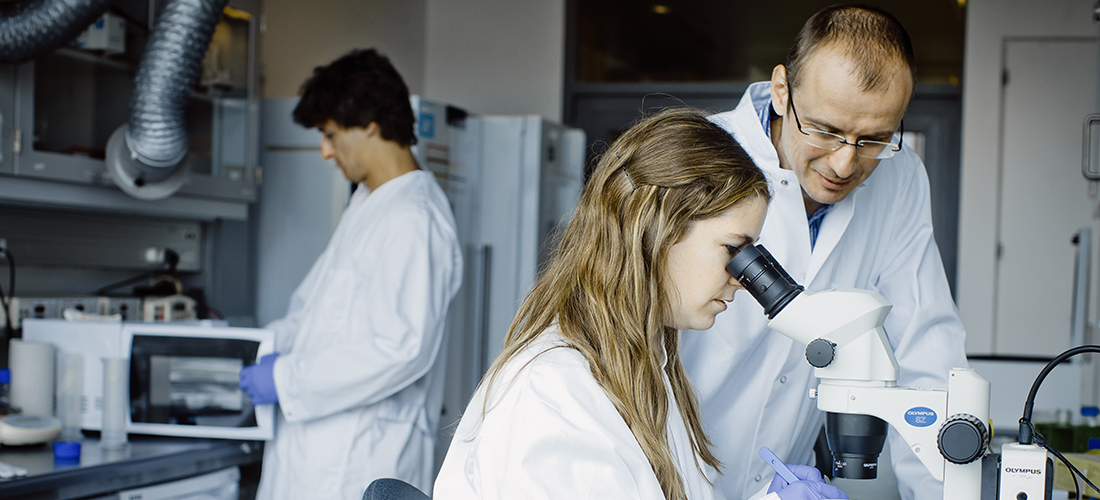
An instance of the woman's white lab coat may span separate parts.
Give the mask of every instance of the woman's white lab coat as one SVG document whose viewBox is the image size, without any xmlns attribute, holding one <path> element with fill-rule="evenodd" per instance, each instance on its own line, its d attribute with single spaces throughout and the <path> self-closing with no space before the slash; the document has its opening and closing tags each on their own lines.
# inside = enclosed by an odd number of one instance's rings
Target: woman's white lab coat
<svg viewBox="0 0 1100 500">
<path fill-rule="evenodd" d="M 440 352 L 448 306 L 460 285 L 462 263 L 453 217 L 446 198 L 429 171 L 414 171 L 393 179 L 369 194 L 363 185 L 353 195 L 327 248 L 292 297 L 287 317 L 267 325 L 276 331 L 278 358 L 273 371 L 279 402 L 275 439 L 267 443 L 258 498 L 263 500 L 316 498 L 358 500 L 371 480 L 381 477 L 398 477 L 424 490 L 430 489 L 433 470 L 433 454 L 442 394 L 443 358 Z"/>
<path fill-rule="evenodd" d="M 665 498 L 648 460 L 630 429 L 592 376 L 587 361 L 579 351 L 568 347 L 555 328 L 545 331 L 532 345 L 505 364 L 492 388 L 486 413 L 481 416 L 486 396 L 484 383 L 475 393 L 457 429 L 434 487 L 434 500 L 592 499 L 636 499 L 661 500 Z M 674 400 L 670 398 L 667 428 L 669 440 L 690 500 L 725 499 L 698 469 L 686 429 Z M 712 479 L 716 472 L 707 466 L 707 473 Z"/>
</svg>

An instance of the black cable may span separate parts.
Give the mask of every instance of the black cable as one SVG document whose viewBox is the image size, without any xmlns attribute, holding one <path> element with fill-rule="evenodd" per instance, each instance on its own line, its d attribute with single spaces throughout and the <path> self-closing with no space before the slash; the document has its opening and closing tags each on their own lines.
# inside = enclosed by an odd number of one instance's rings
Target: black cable
<svg viewBox="0 0 1100 500">
<path fill-rule="evenodd" d="M 1100 491 L 1100 489 L 1089 480 L 1084 473 L 1077 468 L 1067 459 L 1060 453 L 1048 444 L 1042 439 L 1037 438 L 1036 442 L 1052 453 L 1064 463 L 1071 472 L 1071 479 L 1074 475 L 1078 476 L 1088 484 L 1093 490 Z M 1074 477 L 1075 494 L 1078 499 L 1082 498 L 1077 480 Z M 1039 438 L 1042 438 L 1041 434 L 1036 433 Z"/>
<path fill-rule="evenodd" d="M 1039 387 L 1049 373 L 1060 363 L 1073 356 L 1084 353 L 1100 353 L 1100 345 L 1081 345 L 1065 351 L 1050 361 L 1043 369 L 1036 378 L 1025 402 L 1023 414 L 1019 422 L 1019 430 L 1018 443 L 1025 445 L 1031 445 L 1033 440 L 1062 461 L 1071 472 L 1071 478 L 1074 482 L 1076 498 L 1081 498 L 1077 477 L 1079 477 L 1095 490 L 1100 491 L 1081 471 L 1074 466 L 1061 454 L 1047 443 L 1042 435 L 1035 430 L 1031 420 L 1035 399 Z"/>
<path fill-rule="evenodd" d="M 159 271 L 149 271 L 140 275 L 107 285 L 96 290 L 95 294 L 100 296 L 107 295 L 107 292 L 128 285 L 151 279 Z"/>
<path fill-rule="evenodd" d="M 166 271 L 155 270 L 149 271 L 140 275 L 104 286 L 96 290 L 95 295 L 106 295 L 109 291 L 146 280 L 152 280 L 156 275 L 166 273 L 170 274 L 176 271 L 180 258 L 177 252 L 171 249 L 165 249 L 163 265 L 168 266 Z"/>
<path fill-rule="evenodd" d="M 5 297 L 2 286 L 0 289 L 0 304 L 4 308 L 6 335 L 8 339 L 14 338 L 14 330 L 11 317 L 11 300 L 15 295 L 15 267 L 14 258 L 11 252 L 6 248 L 0 248 L 0 253 L 2 253 L 8 262 L 9 268 L 9 278 L 8 295 Z"/>
<path fill-rule="evenodd" d="M 1082 345 L 1070 349 L 1064 352 L 1053 359 L 1046 365 L 1036 378 L 1025 402 L 1023 414 L 1019 422 L 1020 423 L 1018 440 L 1019 444 L 1029 445 L 1032 444 L 1032 437 L 1034 430 L 1031 424 L 1031 419 L 1035 398 L 1040 385 L 1049 373 L 1056 366 L 1067 359 L 1078 354 L 1090 352 L 1096 353 L 1100 353 L 1100 345 Z"/>
<path fill-rule="evenodd" d="M 14 331 L 12 325 L 10 314 L 11 309 L 10 304 L 10 300 L 4 294 L 2 286 L 0 286 L 0 307 L 3 307 L 5 322 L 5 333 L 7 339 L 12 339 Z"/>
</svg>

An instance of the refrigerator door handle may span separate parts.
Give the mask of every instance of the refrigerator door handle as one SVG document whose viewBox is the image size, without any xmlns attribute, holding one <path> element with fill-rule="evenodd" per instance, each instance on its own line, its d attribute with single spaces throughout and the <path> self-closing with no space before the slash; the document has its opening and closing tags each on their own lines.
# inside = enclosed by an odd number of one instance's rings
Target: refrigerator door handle
<svg viewBox="0 0 1100 500">
<path fill-rule="evenodd" d="M 1070 343 L 1071 347 L 1087 344 L 1086 335 L 1088 328 L 1089 293 L 1091 273 L 1090 269 L 1091 257 L 1091 245 L 1092 239 L 1090 226 L 1080 227 L 1073 237 L 1072 242 L 1076 248 L 1075 254 L 1073 288 L 1071 312 L 1071 336 Z M 1075 363 L 1082 363 L 1080 357 Z"/>
<path fill-rule="evenodd" d="M 490 289 L 491 277 L 492 245 L 483 245 L 480 252 L 481 256 L 481 301 L 478 321 L 477 358 L 475 379 L 480 380 L 481 376 L 487 371 L 491 360 L 487 360 L 489 350 L 488 341 L 489 337 Z M 475 381 L 475 388 L 478 383 Z"/>
</svg>

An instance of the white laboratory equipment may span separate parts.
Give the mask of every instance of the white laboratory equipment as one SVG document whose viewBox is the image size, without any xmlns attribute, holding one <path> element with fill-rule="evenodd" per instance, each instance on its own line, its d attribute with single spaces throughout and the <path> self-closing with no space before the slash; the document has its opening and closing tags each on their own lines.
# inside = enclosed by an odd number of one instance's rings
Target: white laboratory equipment
<svg viewBox="0 0 1100 500">
<path fill-rule="evenodd" d="M 536 116 L 468 115 L 464 110 L 412 96 L 418 142 L 413 151 L 422 167 L 433 172 L 450 200 L 464 257 L 463 285 L 450 307 L 445 380 L 441 421 L 436 450 L 436 469 L 440 466 L 455 425 L 485 371 L 502 348 L 505 335 L 523 297 L 533 284 L 538 271 L 552 247 L 556 227 L 567 222 L 580 195 L 584 174 L 584 132 L 553 123 Z"/>
<path fill-rule="evenodd" d="M 259 199 L 254 207 L 256 218 L 256 320 L 258 325 L 264 325 L 285 315 L 292 294 L 326 246 L 350 197 L 351 185 L 334 163 L 320 158 L 321 133 L 316 129 L 303 127 L 293 122 L 292 111 L 298 102 L 298 98 L 264 99 L 261 106 L 263 116 L 261 144 L 262 182 L 259 189 Z"/>
<path fill-rule="evenodd" d="M 895 428 L 936 480 L 943 481 L 945 500 L 981 500 L 983 496 L 983 464 L 991 435 L 988 427 L 990 384 L 973 370 L 955 368 L 950 373 L 947 390 L 896 386 L 898 366 L 882 325 L 892 305 L 876 292 L 852 289 L 838 289 L 806 294 L 763 247 L 751 245 L 733 257 L 726 268 L 763 307 L 772 329 L 806 346 L 806 356 L 821 384 L 809 394 L 826 414 L 826 433 L 834 477 L 873 479 L 888 426 Z M 1048 372 L 1059 362 L 1075 354 L 1067 351 L 1050 363 L 1038 377 L 1024 406 L 1018 442 L 1003 444 L 996 475 L 997 499 L 1051 498 L 1053 466 L 1045 448 L 1035 442 L 1030 421 L 1036 391 Z M 1099 346 L 1081 346 L 1077 350 L 1100 351 Z"/>
<path fill-rule="evenodd" d="M 482 120 L 482 159 L 477 238 L 484 276 L 486 308 L 483 312 L 484 337 L 480 357 L 480 374 L 484 372 L 501 351 L 507 331 L 521 302 L 533 284 L 541 267 L 555 246 L 558 229 L 567 224 L 580 195 L 584 178 L 584 132 L 545 121 L 537 116 L 484 116 Z"/>
<path fill-rule="evenodd" d="M 80 428 L 88 430 L 101 430 L 103 440 L 123 445 L 127 433 L 165 436 L 268 440 L 274 436 L 274 408 L 270 405 L 254 406 L 238 385 L 239 369 L 274 351 L 274 332 L 268 329 L 220 327 L 209 321 L 165 323 L 89 322 L 37 319 L 23 321 L 23 339 L 48 344 L 57 350 L 57 357 L 76 352 L 83 355 L 81 379 Z M 56 390 L 50 385 L 47 398 Z"/>
<path fill-rule="evenodd" d="M 1100 353 L 1100 345 L 1082 345 L 1069 349 L 1051 360 L 1037 376 L 1024 403 L 1017 441 L 1002 444 L 997 463 L 986 460 L 992 431 L 989 427 L 990 384 L 972 369 L 951 369 L 947 390 L 897 386 L 898 366 L 882 325 L 892 305 L 877 292 L 854 289 L 836 289 L 807 294 L 763 247 L 751 244 L 731 259 L 726 268 L 764 309 L 770 328 L 806 346 L 806 357 L 820 383 L 809 395 L 826 414 L 826 433 L 835 478 L 874 479 L 888 424 L 897 431 L 935 479 L 942 481 L 945 500 L 980 500 L 996 496 L 997 500 L 1051 499 L 1054 479 L 1053 454 L 1091 487 L 1090 480 L 1038 434 L 1031 422 L 1037 391 L 1050 372 L 1062 362 L 1082 353 Z"/>
<path fill-rule="evenodd" d="M 953 500 L 981 500 L 982 464 L 989 442 L 989 383 L 971 369 L 951 369 L 947 390 L 897 387 L 898 365 L 882 325 L 892 305 L 878 293 L 854 289 L 839 289 L 806 294 L 763 247 L 752 245 L 739 252 L 726 267 L 764 308 L 770 328 L 806 346 L 806 356 L 821 384 L 810 392 L 826 415 L 826 435 L 833 458 L 832 468 L 835 478 L 872 479 L 877 476 L 878 459 L 890 425 L 895 428 L 936 480 L 940 480 Z"/>
</svg>

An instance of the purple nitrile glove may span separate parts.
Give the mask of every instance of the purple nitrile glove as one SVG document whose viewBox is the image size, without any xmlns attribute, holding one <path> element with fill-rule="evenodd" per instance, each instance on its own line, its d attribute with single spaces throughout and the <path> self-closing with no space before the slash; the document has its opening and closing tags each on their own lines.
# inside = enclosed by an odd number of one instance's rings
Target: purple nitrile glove
<svg viewBox="0 0 1100 500">
<path fill-rule="evenodd" d="M 793 464 L 787 464 L 788 468 L 801 480 L 790 484 L 777 473 L 773 479 L 767 493 L 776 493 L 781 500 L 813 500 L 836 499 L 848 499 L 847 495 L 840 489 L 824 482 L 820 473 L 815 467 Z"/>
<path fill-rule="evenodd" d="M 262 357 L 258 363 L 246 367 L 241 370 L 238 386 L 249 395 L 254 405 L 278 403 L 278 397 L 273 376 L 274 365 L 279 353 L 273 353 Z"/>
</svg>

